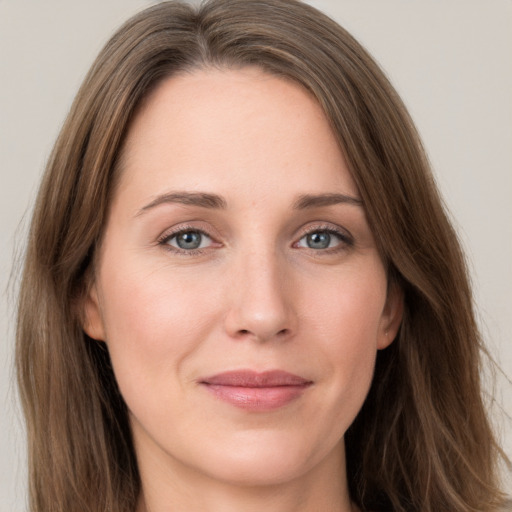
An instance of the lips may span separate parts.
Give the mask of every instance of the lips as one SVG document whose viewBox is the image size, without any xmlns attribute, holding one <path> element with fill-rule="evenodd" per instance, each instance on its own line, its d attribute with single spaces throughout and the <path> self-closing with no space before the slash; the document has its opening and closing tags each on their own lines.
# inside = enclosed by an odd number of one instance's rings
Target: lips
<svg viewBox="0 0 512 512">
<path fill-rule="evenodd" d="M 225 372 L 202 379 L 198 382 L 217 398 L 243 409 L 255 411 L 269 411 L 283 407 L 299 398 L 313 382 L 300 376 L 279 370 L 257 372 L 250 370 Z"/>
</svg>

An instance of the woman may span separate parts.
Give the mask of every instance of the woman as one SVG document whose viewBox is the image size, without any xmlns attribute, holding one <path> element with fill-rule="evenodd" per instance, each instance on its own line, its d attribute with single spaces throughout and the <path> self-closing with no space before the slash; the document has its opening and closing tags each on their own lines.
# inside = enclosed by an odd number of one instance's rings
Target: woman
<svg viewBox="0 0 512 512">
<path fill-rule="evenodd" d="M 50 159 L 34 214 L 20 299 L 17 360 L 20 387 L 28 424 L 31 504 L 33 511 L 296 510 L 496 511 L 502 503 L 496 468 L 499 452 L 482 403 L 479 376 L 480 345 L 463 256 L 442 207 L 417 134 L 399 98 L 371 58 L 349 34 L 311 7 L 290 0 L 213 0 L 196 10 L 178 2 L 158 4 L 128 21 L 102 50 L 79 92 Z"/>
</svg>

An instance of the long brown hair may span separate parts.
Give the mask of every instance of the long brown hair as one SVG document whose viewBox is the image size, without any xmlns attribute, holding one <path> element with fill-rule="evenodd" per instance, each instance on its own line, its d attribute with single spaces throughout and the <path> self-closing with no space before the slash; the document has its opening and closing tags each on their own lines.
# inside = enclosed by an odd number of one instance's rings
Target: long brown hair
<svg viewBox="0 0 512 512">
<path fill-rule="evenodd" d="M 347 468 L 351 497 L 363 510 L 408 512 L 469 511 L 492 511 L 502 502 L 496 464 L 500 453 L 482 401 L 480 378 L 481 343 L 473 313 L 472 298 L 463 256 L 438 194 L 420 140 L 401 100 L 371 57 L 344 29 L 312 7 L 293 0 L 211 0 L 197 9 L 183 3 L 165 2 L 145 10 L 127 22 L 106 45 L 91 68 L 77 96 L 50 157 L 33 216 L 20 295 L 17 334 L 17 364 L 20 392 L 27 421 L 31 511 L 36 512 L 133 512 L 141 488 L 125 405 L 117 387 L 105 345 L 89 339 L 83 332 L 80 306 L 93 272 L 93 257 L 101 239 L 116 178 L 116 165 L 127 130 L 139 104 L 162 79 L 181 71 L 210 66 L 228 68 L 256 65 L 273 74 L 296 81 L 313 94 L 324 109 L 362 196 L 367 216 L 390 277 L 404 290 L 405 312 L 400 332 L 392 345 L 378 354 L 373 385 L 360 413 L 346 434 Z"/>
</svg>

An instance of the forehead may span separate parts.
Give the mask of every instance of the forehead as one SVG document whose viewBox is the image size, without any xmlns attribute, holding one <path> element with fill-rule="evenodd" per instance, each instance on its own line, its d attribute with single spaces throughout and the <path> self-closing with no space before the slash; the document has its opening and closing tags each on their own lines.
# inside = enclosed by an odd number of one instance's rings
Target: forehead
<svg viewBox="0 0 512 512">
<path fill-rule="evenodd" d="M 147 197 L 162 192 L 161 188 L 174 188 L 205 191 L 211 189 L 217 193 L 250 192 L 253 197 L 260 191 L 268 196 L 269 189 L 294 193 L 324 193 L 330 189 L 355 195 L 357 191 L 335 136 L 320 105 L 303 87 L 289 80 L 268 74 L 257 68 L 250 67 L 236 70 L 203 69 L 177 75 L 163 81 L 146 100 L 132 123 L 126 139 L 120 168 L 122 173 L 120 189 L 132 188 Z"/>
</svg>

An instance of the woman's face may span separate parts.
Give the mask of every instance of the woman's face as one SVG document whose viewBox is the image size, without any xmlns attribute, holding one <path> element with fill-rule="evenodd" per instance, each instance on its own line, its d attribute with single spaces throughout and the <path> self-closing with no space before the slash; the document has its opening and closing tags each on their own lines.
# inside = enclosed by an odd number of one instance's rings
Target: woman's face
<svg viewBox="0 0 512 512">
<path fill-rule="evenodd" d="M 136 117 L 128 134 L 122 159 L 120 181 L 115 193 L 97 263 L 96 279 L 86 303 L 86 331 L 94 338 L 106 341 L 120 389 L 128 407 L 137 455 L 142 468 L 157 466 L 178 474 L 201 475 L 227 482 L 280 483 L 322 468 L 330 470 L 343 459 L 343 437 L 362 405 L 370 385 L 377 350 L 386 347 L 396 333 L 401 313 L 400 292 L 388 289 L 386 273 L 367 222 L 358 191 L 320 106 L 300 86 L 252 68 L 233 71 L 200 70 L 167 79 L 154 91 Z"/>
</svg>

